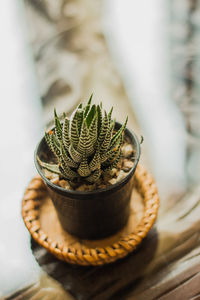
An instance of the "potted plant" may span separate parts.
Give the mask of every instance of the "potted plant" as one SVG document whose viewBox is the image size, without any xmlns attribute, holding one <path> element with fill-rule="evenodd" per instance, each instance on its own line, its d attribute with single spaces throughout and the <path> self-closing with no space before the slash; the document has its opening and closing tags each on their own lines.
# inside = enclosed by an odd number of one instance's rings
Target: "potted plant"
<svg viewBox="0 0 200 300">
<path fill-rule="evenodd" d="M 75 236 L 86 239 L 99 239 L 110 235 L 120 230 L 127 222 L 130 210 L 130 199 L 132 190 L 133 176 L 135 170 L 140 156 L 140 145 L 135 134 L 131 133 L 126 127 L 128 117 L 123 125 L 112 119 L 112 108 L 109 113 L 102 110 L 102 105 L 91 105 L 92 95 L 86 106 L 80 104 L 69 119 L 65 115 L 62 123 L 54 110 L 54 114 L 55 127 L 47 132 L 38 145 L 35 152 L 35 161 L 36 167 L 47 187 L 47 189 L 55 207 L 61 224 L 64 229 Z"/>
</svg>

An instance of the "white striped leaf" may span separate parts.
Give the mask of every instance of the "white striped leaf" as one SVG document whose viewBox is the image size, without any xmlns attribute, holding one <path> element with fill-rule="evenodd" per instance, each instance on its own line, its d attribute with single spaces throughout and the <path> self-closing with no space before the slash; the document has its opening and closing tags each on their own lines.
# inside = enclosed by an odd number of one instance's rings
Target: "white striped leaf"
<svg viewBox="0 0 200 300">
<path fill-rule="evenodd" d="M 103 119 L 101 128 L 99 136 L 98 141 L 100 144 L 104 141 L 106 134 L 109 129 L 109 121 L 106 111 L 104 111 L 104 117 Z"/>
<path fill-rule="evenodd" d="M 67 118 L 65 118 L 63 128 L 63 143 L 66 149 L 69 149 L 70 144 L 69 131 L 69 119 Z"/>
<path fill-rule="evenodd" d="M 90 125 L 89 130 L 89 136 L 91 140 L 93 145 L 95 145 L 96 144 L 98 131 L 97 122 L 98 121 L 97 118 L 97 113 L 96 113 Z"/>
<path fill-rule="evenodd" d="M 91 171 L 90 171 L 86 156 L 85 153 L 82 158 L 82 160 L 79 166 L 78 171 L 79 175 L 82 177 L 86 177 L 91 174 Z"/>
<path fill-rule="evenodd" d="M 76 148 L 78 144 L 79 140 L 78 123 L 78 116 L 77 109 L 72 115 L 70 121 L 70 126 L 69 131 L 70 135 L 70 139 L 74 147 Z"/>
<path fill-rule="evenodd" d="M 84 115 L 84 111 L 83 110 L 79 108 L 77 111 L 77 119 L 78 133 L 80 137 L 80 135 L 82 126 Z"/>
<path fill-rule="evenodd" d="M 102 144 L 101 145 L 100 152 L 102 153 L 106 152 L 110 145 L 111 140 L 112 136 L 112 131 L 110 128 L 107 132 Z"/>
<path fill-rule="evenodd" d="M 96 169 L 90 176 L 86 178 L 87 181 L 91 183 L 95 183 L 100 177 L 102 172 L 101 169 Z"/>
<path fill-rule="evenodd" d="M 51 164 L 44 162 L 39 159 L 39 157 L 37 157 L 37 159 L 42 168 L 46 169 L 51 172 L 56 174 L 60 175 L 60 172 L 58 164 Z"/>
<path fill-rule="evenodd" d="M 61 143 L 61 154 L 62 158 L 66 165 L 68 165 L 70 167 L 76 168 L 78 167 L 77 163 L 74 162 L 69 156 L 64 148 L 64 147 Z"/>
<path fill-rule="evenodd" d="M 62 126 L 56 112 L 56 109 L 54 109 L 54 118 L 55 128 L 55 132 L 56 136 L 59 141 L 62 141 Z"/>
<path fill-rule="evenodd" d="M 51 151 L 54 153 L 54 148 L 52 146 L 51 137 L 50 139 L 50 134 L 46 132 L 45 133 L 45 140 Z"/>
<path fill-rule="evenodd" d="M 113 148 L 105 153 L 104 152 L 101 156 L 101 163 L 103 163 L 107 161 L 108 159 L 108 162 L 112 162 L 118 152 L 120 148 L 120 144 L 117 145 L 119 146 L 117 146 L 114 148 Z"/>
<path fill-rule="evenodd" d="M 85 120 L 86 120 L 86 123 L 88 127 L 89 128 L 94 117 L 96 113 L 96 105 L 93 105 L 90 110 Z"/>
<path fill-rule="evenodd" d="M 74 149 L 73 145 L 71 144 L 69 148 L 69 153 L 74 162 L 78 162 L 77 163 L 81 162 L 82 156 L 78 151 Z"/>
<path fill-rule="evenodd" d="M 102 124 L 102 118 L 103 120 L 102 114 L 102 110 L 98 104 L 97 106 L 97 112 L 98 118 L 97 116 L 98 124 L 98 137 L 99 135 L 101 130 Z"/>
<path fill-rule="evenodd" d="M 104 172 L 107 172 L 111 170 L 116 167 L 121 157 L 121 150 L 120 150 L 117 156 L 113 162 L 106 168 L 105 167 Z"/>
<path fill-rule="evenodd" d="M 84 117 L 86 117 L 90 109 L 91 102 L 92 100 L 93 94 L 91 94 L 91 95 L 86 106 L 84 110 Z"/>
<path fill-rule="evenodd" d="M 112 138 L 111 143 L 111 147 L 115 147 L 119 142 L 126 126 L 127 125 L 128 117 L 127 117 L 125 122 L 121 127 L 115 134 Z"/>
<path fill-rule="evenodd" d="M 112 116 L 113 106 L 108 114 L 109 123 L 111 123 L 111 118 Z"/>
<path fill-rule="evenodd" d="M 55 133 L 51 133 L 49 136 L 50 138 L 51 148 L 55 156 L 59 159 L 60 155 L 61 155 L 61 151 L 60 148 L 59 143 L 54 134 Z"/>
<path fill-rule="evenodd" d="M 80 136 L 78 145 L 77 150 L 78 152 L 82 154 L 86 153 L 86 157 L 87 156 L 91 155 L 94 151 L 94 150 L 93 146 L 92 141 L 89 135 L 89 131 L 87 127 L 86 121 L 84 119 L 81 131 L 81 135 Z"/>
<path fill-rule="evenodd" d="M 65 179 L 72 180 L 73 180 L 78 177 L 78 176 L 79 175 L 68 167 L 66 165 L 64 169 L 62 164 L 61 166 L 59 166 L 60 171 L 62 175 Z"/>
<path fill-rule="evenodd" d="M 93 171 L 97 169 L 100 169 L 101 165 L 100 158 L 99 146 L 96 151 L 94 156 L 89 165 L 90 170 Z"/>
</svg>

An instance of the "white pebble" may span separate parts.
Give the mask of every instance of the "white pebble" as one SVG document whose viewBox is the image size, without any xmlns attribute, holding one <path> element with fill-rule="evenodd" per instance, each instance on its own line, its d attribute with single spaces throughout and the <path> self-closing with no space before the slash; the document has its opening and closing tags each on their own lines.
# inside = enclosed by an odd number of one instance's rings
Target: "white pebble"
<svg viewBox="0 0 200 300">
<path fill-rule="evenodd" d="M 118 169 L 114 168 L 108 173 L 112 176 L 114 176 L 116 174 L 117 170 Z"/>
<path fill-rule="evenodd" d="M 109 180 L 109 183 L 113 185 L 117 182 L 117 179 L 115 178 L 113 178 Z"/>
<path fill-rule="evenodd" d="M 68 190 L 72 189 L 71 188 L 70 183 L 69 185 L 68 181 L 64 180 L 60 180 L 59 183 L 60 186 Z"/>
<path fill-rule="evenodd" d="M 55 178 L 52 178 L 50 181 L 54 184 L 58 185 L 59 183 L 59 176 Z"/>
<path fill-rule="evenodd" d="M 45 169 L 43 169 L 43 173 L 44 175 L 47 179 L 51 179 L 58 178 L 58 175 L 49 171 Z"/>
<path fill-rule="evenodd" d="M 131 161 L 126 160 L 124 163 L 124 168 L 129 168 L 130 170 L 133 166 L 135 164 Z"/>
<path fill-rule="evenodd" d="M 122 179 L 126 177 L 127 174 L 122 170 L 121 169 L 117 178 L 117 182 L 121 181 Z"/>
<path fill-rule="evenodd" d="M 129 144 L 125 145 L 122 147 L 122 152 L 125 157 L 130 157 L 133 153 L 133 146 Z"/>
</svg>

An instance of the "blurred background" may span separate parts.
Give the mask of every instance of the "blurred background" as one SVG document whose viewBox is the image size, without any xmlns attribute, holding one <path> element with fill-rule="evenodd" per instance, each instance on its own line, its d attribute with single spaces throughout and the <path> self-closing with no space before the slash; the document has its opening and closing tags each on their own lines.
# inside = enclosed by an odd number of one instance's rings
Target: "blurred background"
<svg viewBox="0 0 200 300">
<path fill-rule="evenodd" d="M 7 296 L 34 283 L 39 282 L 35 290 L 41 290 L 47 287 L 64 299 L 62 288 L 41 271 L 30 250 L 30 238 L 20 217 L 20 202 L 26 185 L 35 173 L 33 162 L 33 152 L 46 127 L 52 125 L 53 109 L 55 106 L 60 115 L 64 110 L 69 116 L 79 102 L 86 102 L 92 92 L 96 103 L 102 101 L 105 108 L 114 107 L 114 114 L 119 121 L 123 121 L 128 113 L 129 119 L 128 126 L 139 135 L 144 135 L 141 163 L 155 176 L 161 199 L 160 217 L 164 214 L 192 188 L 198 186 L 200 178 L 200 85 L 200 0 L 139 0 L 59 0 L 55 1 L 45 0 L 0 0 L 0 33 L 1 125 L 1 177 L 0 230 L 1 234 L 0 255 L 0 297 Z"/>
</svg>

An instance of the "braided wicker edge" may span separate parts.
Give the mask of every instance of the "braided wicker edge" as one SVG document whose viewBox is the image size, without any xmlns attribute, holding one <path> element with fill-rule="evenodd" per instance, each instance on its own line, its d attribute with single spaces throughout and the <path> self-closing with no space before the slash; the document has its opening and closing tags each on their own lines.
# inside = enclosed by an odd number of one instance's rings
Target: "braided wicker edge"
<svg viewBox="0 0 200 300">
<path fill-rule="evenodd" d="M 147 235 L 156 220 L 159 206 L 159 198 L 157 188 L 152 177 L 142 166 L 138 165 L 134 176 L 135 176 L 134 180 L 135 186 L 138 191 L 142 196 L 144 200 L 144 216 L 134 232 L 119 239 L 119 241 L 109 246 L 102 248 L 82 248 L 78 249 L 71 247 L 64 247 L 56 242 L 51 240 L 43 230 L 41 229 L 39 219 L 39 207 L 41 199 L 43 198 L 46 192 L 45 186 L 40 176 L 36 175 L 31 181 L 26 190 L 22 202 L 22 216 L 25 224 L 31 235 L 36 241 L 39 244 L 50 252 L 59 259 L 72 264 L 85 265 L 92 265 L 96 266 L 110 263 L 127 255 L 135 249 Z"/>
</svg>

